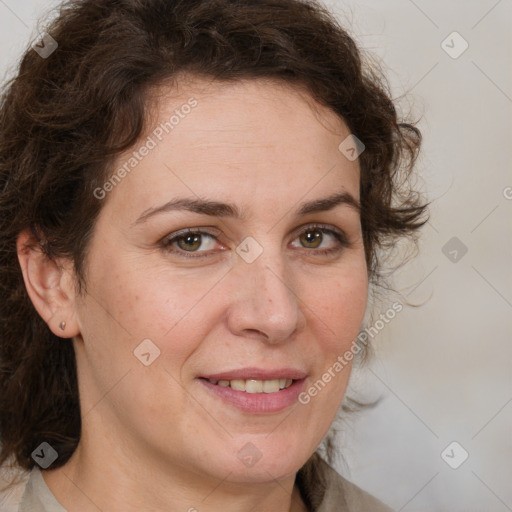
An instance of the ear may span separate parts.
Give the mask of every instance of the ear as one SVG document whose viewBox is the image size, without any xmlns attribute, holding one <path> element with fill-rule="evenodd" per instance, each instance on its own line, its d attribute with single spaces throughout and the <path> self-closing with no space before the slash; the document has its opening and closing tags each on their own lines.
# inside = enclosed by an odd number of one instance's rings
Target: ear
<svg viewBox="0 0 512 512">
<path fill-rule="evenodd" d="M 76 319 L 75 303 L 76 292 L 73 265 L 69 260 L 48 258 L 39 242 L 28 229 L 19 234 L 17 241 L 17 252 L 27 292 L 36 310 L 54 334 L 63 338 L 71 338 L 81 333 Z"/>
</svg>

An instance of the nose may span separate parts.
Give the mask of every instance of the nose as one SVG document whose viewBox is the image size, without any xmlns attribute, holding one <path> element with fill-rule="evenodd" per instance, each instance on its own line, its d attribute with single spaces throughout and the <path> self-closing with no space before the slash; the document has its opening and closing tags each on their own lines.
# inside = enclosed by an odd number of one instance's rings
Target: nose
<svg viewBox="0 0 512 512">
<path fill-rule="evenodd" d="M 228 325 L 232 333 L 239 336 L 256 338 L 270 344 L 275 344 L 284 342 L 304 327 L 306 321 L 301 307 L 303 303 L 297 294 L 297 287 L 292 278 L 290 270 L 279 256 L 270 256 L 267 251 L 250 264 L 239 259 L 231 274 L 233 292 L 230 307 L 228 311 Z"/>
</svg>

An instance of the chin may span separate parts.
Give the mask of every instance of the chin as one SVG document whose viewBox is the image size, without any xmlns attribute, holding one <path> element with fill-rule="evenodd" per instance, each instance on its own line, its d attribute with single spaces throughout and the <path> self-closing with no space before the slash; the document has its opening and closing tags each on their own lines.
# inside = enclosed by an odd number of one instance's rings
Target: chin
<svg viewBox="0 0 512 512">
<path fill-rule="evenodd" d="M 224 452 L 222 457 L 225 463 L 223 470 L 223 475 L 230 474 L 228 481 L 242 483 L 263 483 L 272 480 L 285 478 L 294 475 L 305 463 L 311 454 L 303 451 L 304 442 L 297 440 L 294 444 L 277 437 L 271 441 L 272 433 L 267 438 L 259 436 L 250 437 L 246 435 L 243 441 L 237 441 L 231 452 L 231 456 L 226 457 L 229 451 Z"/>
</svg>

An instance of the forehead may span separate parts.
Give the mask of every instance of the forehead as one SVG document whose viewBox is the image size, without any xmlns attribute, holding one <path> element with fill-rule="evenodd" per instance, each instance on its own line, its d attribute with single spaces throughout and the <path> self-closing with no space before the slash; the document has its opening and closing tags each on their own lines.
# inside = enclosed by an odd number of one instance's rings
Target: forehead
<svg viewBox="0 0 512 512">
<path fill-rule="evenodd" d="M 173 136 L 167 141 L 172 144 L 172 139 L 182 142 L 187 141 L 196 146 L 219 143 L 251 143 L 255 145 L 269 143 L 281 148 L 285 148 L 304 137 L 310 138 L 310 143 L 318 142 L 317 137 L 325 138 L 328 133 L 337 139 L 344 137 L 350 133 L 343 119 L 330 109 L 316 102 L 304 85 L 296 85 L 275 79 L 245 79 L 234 82 L 209 81 L 205 79 L 189 77 L 178 82 L 172 87 L 161 86 L 151 92 L 148 103 L 151 116 L 148 132 L 159 124 L 171 121 Z M 193 99 L 197 104 L 192 113 L 187 104 Z M 191 121 L 182 122 L 190 113 L 194 114 Z M 192 130 L 187 127 L 192 124 Z"/>
<path fill-rule="evenodd" d="M 357 161 L 349 161 L 337 147 L 351 134 L 344 121 L 332 111 L 314 101 L 305 89 L 274 80 L 247 80 L 231 83 L 187 79 L 172 87 L 161 87 L 152 92 L 146 132 L 135 149 L 147 146 L 151 148 L 111 195 L 123 195 L 124 199 L 135 207 L 151 207 L 152 203 L 180 196 L 197 197 L 205 195 L 241 203 L 250 211 L 253 202 L 274 209 L 281 204 L 322 196 L 344 190 L 359 198 L 359 166 Z M 115 168 L 119 168 L 133 156 L 132 149 L 119 158 Z"/>
</svg>

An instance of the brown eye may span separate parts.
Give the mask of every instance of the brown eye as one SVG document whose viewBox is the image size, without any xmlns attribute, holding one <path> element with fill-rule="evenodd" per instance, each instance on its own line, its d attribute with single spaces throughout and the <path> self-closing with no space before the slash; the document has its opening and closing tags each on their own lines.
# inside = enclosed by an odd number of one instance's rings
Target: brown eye
<svg viewBox="0 0 512 512">
<path fill-rule="evenodd" d="M 310 248 L 318 248 L 322 241 L 323 237 L 323 233 L 318 230 L 309 230 L 300 235 L 301 241 L 305 247 Z"/>
<path fill-rule="evenodd" d="M 202 241 L 201 234 L 190 234 L 186 235 L 183 235 L 177 238 L 176 242 L 179 248 L 188 251 L 196 251 L 201 245 Z"/>
<path fill-rule="evenodd" d="M 351 245 L 345 234 L 337 229 L 321 225 L 312 225 L 314 226 L 309 226 L 300 232 L 297 238 L 300 242 L 300 246 L 295 245 L 295 247 L 311 250 L 311 254 L 325 255 L 338 252 Z M 328 243 L 327 247 L 322 247 L 322 245 Z"/>
<path fill-rule="evenodd" d="M 211 255 L 215 247 L 215 243 L 217 240 L 216 236 L 210 233 L 203 231 L 187 229 L 169 236 L 162 240 L 161 244 L 164 249 L 169 252 L 174 253 L 180 256 L 192 258 L 193 257 L 203 257 Z"/>
</svg>

